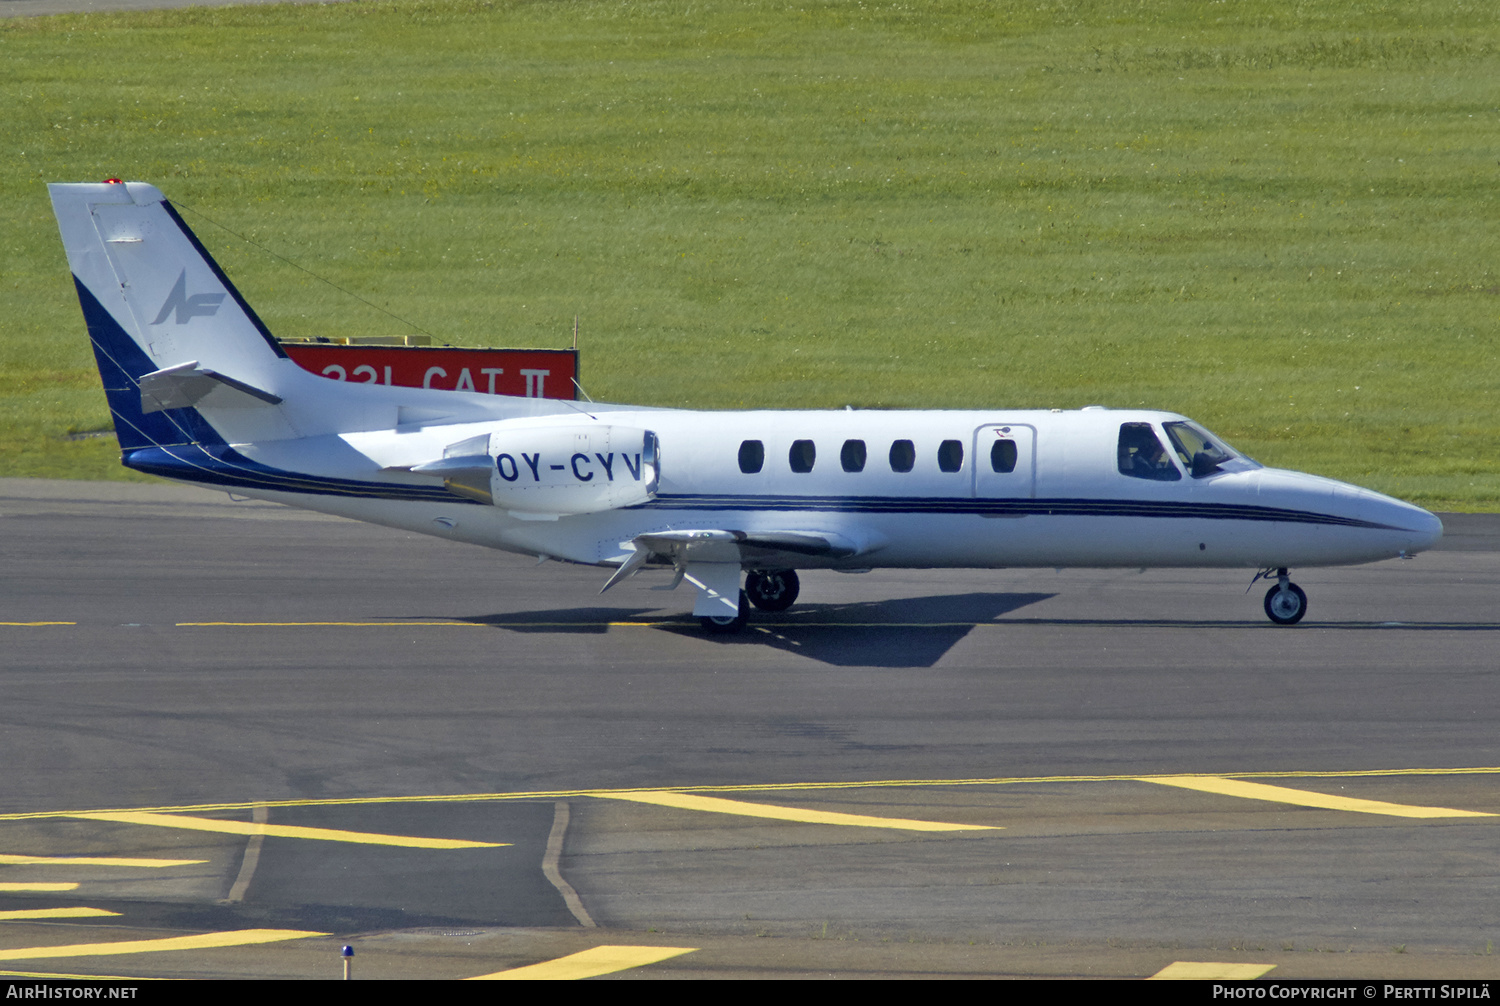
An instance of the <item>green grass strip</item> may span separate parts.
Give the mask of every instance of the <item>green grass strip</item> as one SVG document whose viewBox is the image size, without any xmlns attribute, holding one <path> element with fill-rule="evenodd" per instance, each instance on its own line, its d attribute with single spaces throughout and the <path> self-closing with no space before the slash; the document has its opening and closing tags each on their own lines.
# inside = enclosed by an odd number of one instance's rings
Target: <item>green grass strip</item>
<svg viewBox="0 0 1500 1006">
<path fill-rule="evenodd" d="M 0 24 L 0 290 L 0 474 L 123 478 L 109 438 L 66 439 L 108 424 L 43 182 L 123 177 L 154 182 L 173 199 L 274 330 L 283 336 L 400 334 L 400 325 L 219 229 L 226 226 L 458 345 L 566 346 L 581 315 L 584 384 L 595 398 L 688 407 L 1157 407 L 1193 416 L 1263 462 L 1342 478 L 1441 509 L 1500 510 L 1500 8 L 1484 3 L 1097 3 L 942 0 L 928 3 L 559 0 L 499 3 L 387 1 L 4 19 Z"/>
</svg>

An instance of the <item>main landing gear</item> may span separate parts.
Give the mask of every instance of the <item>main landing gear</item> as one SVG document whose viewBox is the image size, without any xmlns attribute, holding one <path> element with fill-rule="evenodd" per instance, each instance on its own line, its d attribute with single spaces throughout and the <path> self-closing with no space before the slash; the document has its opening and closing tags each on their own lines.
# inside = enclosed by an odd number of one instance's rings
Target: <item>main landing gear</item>
<svg viewBox="0 0 1500 1006">
<path fill-rule="evenodd" d="M 1264 605 L 1265 612 L 1271 621 L 1279 625 L 1294 625 L 1303 618 L 1307 609 L 1307 596 L 1300 587 L 1290 582 L 1287 569 L 1283 567 L 1276 571 L 1277 584 L 1269 589 L 1265 596 Z"/>
<path fill-rule="evenodd" d="M 746 593 L 743 589 L 739 592 L 739 603 L 737 615 L 731 616 L 700 616 L 700 622 L 703 628 L 710 634 L 730 634 L 737 633 L 743 629 L 748 619 L 749 605 Z"/>
<path fill-rule="evenodd" d="M 745 592 L 752 604 L 761 610 L 775 612 L 786 610 L 794 603 L 800 593 L 800 583 L 797 573 L 793 570 L 778 571 L 754 571 L 748 575 L 745 584 Z"/>
<path fill-rule="evenodd" d="M 794 570 L 776 571 L 753 571 L 746 578 L 744 589 L 740 590 L 738 614 L 731 616 L 700 616 L 700 624 L 710 634 L 730 634 L 740 632 L 747 623 L 750 605 L 764 611 L 777 612 L 785 610 L 794 603 L 800 593 L 800 579 Z"/>
</svg>

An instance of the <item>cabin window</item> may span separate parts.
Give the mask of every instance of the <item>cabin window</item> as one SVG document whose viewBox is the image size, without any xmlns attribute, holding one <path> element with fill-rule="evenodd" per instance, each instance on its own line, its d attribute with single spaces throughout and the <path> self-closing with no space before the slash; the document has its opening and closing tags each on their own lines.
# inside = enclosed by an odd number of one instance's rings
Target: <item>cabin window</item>
<svg viewBox="0 0 1500 1006">
<path fill-rule="evenodd" d="M 867 455 L 865 441 L 852 439 L 845 441 L 841 450 L 841 464 L 844 471 L 849 472 L 861 472 L 865 466 Z"/>
<path fill-rule="evenodd" d="M 1121 426 L 1118 444 L 1118 468 L 1121 474 L 1136 478 L 1161 481 L 1179 481 L 1182 475 L 1171 460 L 1158 435 L 1150 423 L 1126 423 Z"/>
<path fill-rule="evenodd" d="M 943 472 L 951 473 L 960 471 L 963 463 L 963 447 L 961 442 L 957 440 L 943 440 L 939 447 L 937 456 L 939 469 Z"/>
<path fill-rule="evenodd" d="M 912 471 L 915 461 L 915 451 L 913 442 L 909 440 L 896 440 L 890 447 L 889 460 L 892 471 L 904 473 Z"/>
<path fill-rule="evenodd" d="M 738 454 L 739 469 L 744 473 L 751 474 L 759 473 L 763 467 L 765 453 L 763 443 L 758 440 L 746 440 L 741 443 Z"/>
<path fill-rule="evenodd" d="M 993 443 L 990 454 L 990 462 L 994 473 L 1014 473 L 1018 458 L 1017 446 L 1014 441 L 1000 439 Z"/>
<path fill-rule="evenodd" d="M 796 440 L 789 451 L 789 462 L 792 472 L 807 473 L 813 470 L 816 452 L 814 442 L 810 440 Z"/>
</svg>

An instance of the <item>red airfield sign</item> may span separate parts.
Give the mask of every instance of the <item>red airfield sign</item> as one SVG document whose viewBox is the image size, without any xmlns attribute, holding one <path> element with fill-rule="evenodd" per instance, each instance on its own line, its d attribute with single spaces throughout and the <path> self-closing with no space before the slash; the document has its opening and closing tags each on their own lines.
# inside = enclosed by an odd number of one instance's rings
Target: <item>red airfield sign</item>
<svg viewBox="0 0 1500 1006">
<path fill-rule="evenodd" d="M 288 356 L 307 371 L 337 380 L 516 396 L 575 399 L 578 370 L 578 350 L 476 349 L 295 343 L 281 343 Z"/>
</svg>

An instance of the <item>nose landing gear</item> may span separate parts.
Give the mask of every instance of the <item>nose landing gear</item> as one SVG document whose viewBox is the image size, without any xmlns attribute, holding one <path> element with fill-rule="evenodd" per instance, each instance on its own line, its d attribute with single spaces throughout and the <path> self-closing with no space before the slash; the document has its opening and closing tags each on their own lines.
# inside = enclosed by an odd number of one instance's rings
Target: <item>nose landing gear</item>
<svg viewBox="0 0 1500 1006">
<path fill-rule="evenodd" d="M 1277 570 L 1277 585 L 1271 587 L 1265 596 L 1264 609 L 1269 619 L 1279 625 L 1293 625 L 1300 621 L 1307 611 L 1307 596 L 1300 587 L 1290 582 L 1287 569 L 1283 567 Z"/>
</svg>

